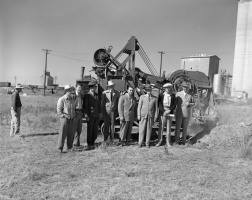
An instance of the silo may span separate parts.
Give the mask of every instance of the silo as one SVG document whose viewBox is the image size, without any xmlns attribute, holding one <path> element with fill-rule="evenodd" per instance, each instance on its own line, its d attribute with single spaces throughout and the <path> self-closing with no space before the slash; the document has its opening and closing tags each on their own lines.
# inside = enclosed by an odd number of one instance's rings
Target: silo
<svg viewBox="0 0 252 200">
<path fill-rule="evenodd" d="M 247 31 L 246 48 L 245 59 L 243 77 L 243 83 L 242 90 L 248 93 L 248 97 L 251 98 L 252 96 L 252 1 L 248 1 L 248 10 L 247 27 Z"/>
<path fill-rule="evenodd" d="M 244 0 L 240 0 L 238 4 L 237 23 L 236 33 L 235 50 L 234 60 L 233 71 L 232 90 L 232 94 L 233 96 L 235 91 L 241 91 L 243 86 L 244 65 L 246 49 L 247 28 L 248 10 L 248 2 Z"/>
</svg>

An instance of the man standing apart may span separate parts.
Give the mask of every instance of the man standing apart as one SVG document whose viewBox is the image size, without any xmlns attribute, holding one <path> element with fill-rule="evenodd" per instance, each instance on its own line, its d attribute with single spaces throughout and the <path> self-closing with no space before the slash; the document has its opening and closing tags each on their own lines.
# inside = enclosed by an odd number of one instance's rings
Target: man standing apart
<svg viewBox="0 0 252 200">
<path fill-rule="evenodd" d="M 180 138 L 180 133 L 181 123 L 183 127 L 182 138 L 182 144 L 184 145 L 186 141 L 187 129 L 191 113 L 191 111 L 190 107 L 194 105 L 193 98 L 188 92 L 189 92 L 189 87 L 188 83 L 184 82 L 180 85 L 182 86 L 182 91 L 181 91 L 176 94 L 176 111 L 175 115 L 176 121 L 175 142 L 175 144 L 179 144 Z"/>
<path fill-rule="evenodd" d="M 107 88 L 108 86 L 108 90 L 105 90 L 102 95 L 102 105 L 101 103 L 102 114 L 104 121 L 104 142 L 106 142 L 108 138 L 110 131 L 110 138 L 113 142 L 114 138 L 114 132 L 115 118 L 117 114 L 119 97 L 120 97 L 120 93 L 113 88 L 115 88 L 115 84 L 114 82 L 110 80 L 108 83 Z"/>
<path fill-rule="evenodd" d="M 82 130 L 82 120 L 84 111 L 83 106 L 83 98 L 81 92 L 81 85 L 78 85 L 77 84 L 75 94 L 76 92 L 76 97 L 75 101 L 76 101 L 75 105 L 76 105 L 75 109 L 76 115 L 74 122 L 74 141 L 73 143 L 74 147 L 79 147 L 80 145 L 80 137 Z"/>
<path fill-rule="evenodd" d="M 172 114 L 176 106 L 175 97 L 175 96 L 172 92 L 172 85 L 171 83 L 167 83 L 163 85 L 164 90 L 165 89 L 164 93 L 160 95 L 158 101 L 159 109 L 159 113 L 160 119 L 159 124 L 158 139 L 159 141 L 156 147 L 160 146 L 162 143 L 163 134 L 165 126 L 166 126 L 166 132 L 167 130 L 166 139 L 166 144 L 167 146 L 171 146 L 171 133 L 172 117 L 169 115 Z"/>
<path fill-rule="evenodd" d="M 130 143 L 132 128 L 134 121 L 135 117 L 136 99 L 134 96 L 134 89 L 132 86 L 128 86 L 127 93 L 126 93 L 119 98 L 118 109 L 121 126 L 120 133 L 121 145 L 123 146 L 124 141 L 126 138 L 126 145 L 130 145 Z"/>
<path fill-rule="evenodd" d="M 58 144 L 58 148 L 61 152 L 62 154 L 64 147 L 65 140 L 67 137 L 67 146 L 68 150 L 72 149 L 73 143 L 74 128 L 75 108 L 75 100 L 71 95 L 72 92 L 74 92 L 74 88 L 72 86 L 68 85 L 67 85 L 64 87 L 65 91 L 65 95 L 61 97 L 60 97 L 57 103 L 57 113 L 60 117 L 60 127 Z"/>
<path fill-rule="evenodd" d="M 20 128 L 21 109 L 22 106 L 21 101 L 19 94 L 22 90 L 23 88 L 21 84 L 17 84 L 13 93 L 11 97 L 11 126 L 10 135 L 11 137 L 19 134 Z"/>
<path fill-rule="evenodd" d="M 91 81 L 88 85 L 89 87 L 89 91 L 88 93 L 84 95 L 84 112 L 86 116 L 87 114 L 89 121 L 88 119 L 87 128 L 87 143 L 89 147 L 93 147 L 96 139 L 97 139 L 98 129 L 100 119 L 101 115 L 101 104 L 100 97 L 99 99 L 97 92 L 96 94 L 97 84 L 95 81 Z"/>
<path fill-rule="evenodd" d="M 152 131 L 152 127 L 154 123 L 157 119 L 158 113 L 158 108 L 157 99 L 156 97 L 152 95 L 152 88 L 150 84 L 148 84 L 145 86 L 145 90 L 147 94 L 143 95 L 140 96 L 138 107 L 138 120 L 140 121 L 139 124 L 139 148 L 141 148 L 143 143 L 144 137 L 146 134 L 146 147 L 149 148 L 150 146 L 150 139 Z"/>
</svg>

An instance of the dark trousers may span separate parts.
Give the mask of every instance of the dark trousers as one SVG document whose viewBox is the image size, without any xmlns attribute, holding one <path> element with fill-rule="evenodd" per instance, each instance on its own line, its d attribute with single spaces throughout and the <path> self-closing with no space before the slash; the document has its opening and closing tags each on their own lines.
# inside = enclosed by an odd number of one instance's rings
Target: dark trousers
<svg viewBox="0 0 252 200">
<path fill-rule="evenodd" d="M 74 146 L 80 146 L 80 137 L 82 130 L 82 117 L 83 115 L 81 111 L 77 111 L 76 114 L 76 116 L 74 122 L 74 143 L 73 141 Z"/>
<path fill-rule="evenodd" d="M 74 118 L 70 119 L 63 117 L 64 118 L 60 118 L 60 125 L 59 136 L 58 145 L 58 149 L 62 150 L 64 147 L 65 140 L 67 137 L 67 145 L 68 149 L 71 149 L 73 145 L 73 132 Z"/>
<path fill-rule="evenodd" d="M 177 117 L 176 115 L 176 125 L 175 138 L 175 142 L 178 143 L 179 143 L 180 137 L 180 132 L 181 124 L 182 124 L 183 129 L 182 136 L 182 140 L 184 144 L 186 142 L 187 130 L 189 119 L 188 117 Z"/>
<path fill-rule="evenodd" d="M 121 123 L 120 132 L 120 136 L 121 142 L 125 142 L 124 141 L 126 138 L 126 142 L 129 143 L 131 138 L 132 127 L 134 122 L 135 121 L 125 121 Z"/>
<path fill-rule="evenodd" d="M 114 112 L 112 112 L 109 114 L 106 113 L 104 116 L 104 141 L 108 141 L 107 140 L 109 136 L 110 133 L 110 137 L 113 141 L 114 137 L 114 131 L 115 131 L 114 127 L 115 121 L 115 117 Z"/>
<path fill-rule="evenodd" d="M 87 141 L 88 145 L 94 145 L 95 141 L 97 138 L 98 131 L 99 121 L 99 117 L 95 117 L 91 115 L 90 114 L 89 120 L 87 124 Z"/>
</svg>

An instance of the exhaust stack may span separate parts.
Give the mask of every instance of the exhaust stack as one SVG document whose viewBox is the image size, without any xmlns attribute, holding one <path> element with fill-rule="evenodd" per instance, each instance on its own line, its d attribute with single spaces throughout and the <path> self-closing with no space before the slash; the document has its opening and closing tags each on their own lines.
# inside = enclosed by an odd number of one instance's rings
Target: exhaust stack
<svg viewBox="0 0 252 200">
<path fill-rule="evenodd" d="M 81 66 L 81 78 L 80 76 L 81 80 L 82 80 L 84 76 L 85 67 Z"/>
</svg>

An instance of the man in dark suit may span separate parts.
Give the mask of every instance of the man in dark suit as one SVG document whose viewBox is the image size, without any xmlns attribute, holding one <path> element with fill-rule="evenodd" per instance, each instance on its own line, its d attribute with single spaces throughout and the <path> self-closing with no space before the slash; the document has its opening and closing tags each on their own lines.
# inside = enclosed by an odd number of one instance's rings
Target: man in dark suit
<svg viewBox="0 0 252 200">
<path fill-rule="evenodd" d="M 115 85 L 115 83 L 114 82 L 110 80 L 108 83 L 107 88 L 108 86 L 108 90 L 105 90 L 102 95 L 102 102 L 101 104 L 102 114 L 104 121 L 104 142 L 107 141 L 109 135 L 109 131 L 110 133 L 110 138 L 113 142 L 114 138 L 114 132 L 115 118 L 118 112 L 118 103 L 120 95 L 120 93 L 114 89 Z"/>
<path fill-rule="evenodd" d="M 95 141 L 97 138 L 98 128 L 101 115 L 101 110 L 100 97 L 99 99 L 97 92 L 96 94 L 97 84 L 95 81 L 91 81 L 88 85 L 89 87 L 89 91 L 88 93 L 84 95 L 84 112 L 88 119 L 87 126 L 87 142 L 89 147 L 91 147 L 94 145 Z"/>
<path fill-rule="evenodd" d="M 141 148 L 143 143 L 144 137 L 146 134 L 146 147 L 149 148 L 150 146 L 150 139 L 152 131 L 152 127 L 154 123 L 155 120 L 156 122 L 158 115 L 158 109 L 157 98 L 151 94 L 152 90 L 152 88 L 150 84 L 147 84 L 145 87 L 146 94 L 140 96 L 138 107 L 138 120 L 140 121 L 139 124 L 139 148 Z"/>
<path fill-rule="evenodd" d="M 119 98 L 118 109 L 121 126 L 120 133 L 121 145 L 123 146 L 124 141 L 126 138 L 126 145 L 129 145 L 130 143 L 132 127 L 134 122 L 135 116 L 136 99 L 134 96 L 134 89 L 132 86 L 128 86 L 127 93 L 126 93 Z"/>
<path fill-rule="evenodd" d="M 166 144 L 167 146 L 171 146 L 171 133 L 172 117 L 169 115 L 172 114 L 176 106 L 175 96 L 172 92 L 172 85 L 171 83 L 167 83 L 163 85 L 164 90 L 165 89 L 164 93 L 159 95 L 158 103 L 159 109 L 159 115 L 160 117 L 159 124 L 158 139 L 159 141 L 156 147 L 160 146 L 162 144 L 163 134 L 165 126 L 166 126 L 166 133 L 167 131 L 166 138 Z"/>
<path fill-rule="evenodd" d="M 183 127 L 182 140 L 182 144 L 185 144 L 186 141 L 187 129 L 191 113 L 191 106 L 193 106 L 194 105 L 193 96 L 189 94 L 189 84 L 185 82 L 181 83 L 182 91 L 178 92 L 176 95 L 176 111 L 175 115 L 176 121 L 175 142 L 175 144 L 179 144 L 180 137 L 180 133 L 181 123 Z"/>
</svg>

